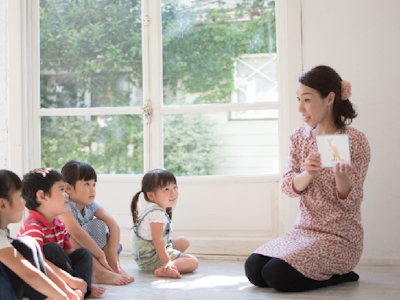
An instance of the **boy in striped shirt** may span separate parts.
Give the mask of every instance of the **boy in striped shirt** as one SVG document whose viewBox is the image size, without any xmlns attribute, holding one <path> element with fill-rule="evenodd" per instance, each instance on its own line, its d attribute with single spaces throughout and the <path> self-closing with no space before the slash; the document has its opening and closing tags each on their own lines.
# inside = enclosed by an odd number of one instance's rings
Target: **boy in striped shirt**
<svg viewBox="0 0 400 300">
<path fill-rule="evenodd" d="M 24 175 L 22 182 L 22 196 L 26 202 L 26 206 L 29 210 L 29 215 L 20 230 L 18 236 L 30 236 L 36 240 L 40 246 L 46 260 L 60 278 L 65 281 L 70 288 L 81 290 L 86 297 L 95 298 L 99 297 L 104 293 L 105 288 L 91 285 L 92 279 L 92 255 L 87 249 L 81 248 L 74 251 L 70 242 L 65 226 L 57 217 L 67 211 L 68 207 L 68 196 L 65 191 L 65 185 L 63 176 L 58 172 L 49 168 L 42 168 L 33 170 Z"/>
</svg>

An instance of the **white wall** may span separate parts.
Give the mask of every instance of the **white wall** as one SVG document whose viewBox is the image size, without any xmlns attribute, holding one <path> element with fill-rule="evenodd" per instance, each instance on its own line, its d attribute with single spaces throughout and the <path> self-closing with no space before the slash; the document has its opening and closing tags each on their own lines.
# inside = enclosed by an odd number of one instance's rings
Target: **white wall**
<svg viewBox="0 0 400 300">
<path fill-rule="evenodd" d="M 365 245 L 361 263 L 400 263 L 400 241 L 399 237 L 400 221 L 400 172 L 400 140 L 398 132 L 400 125 L 400 105 L 398 88 L 400 79 L 400 61 L 399 57 L 400 41 L 400 1 L 390 0 L 373 1 L 357 0 L 302 0 L 303 47 L 303 64 L 305 72 L 318 64 L 325 64 L 334 68 L 342 78 L 351 81 L 353 88 L 353 95 L 350 100 L 358 107 L 359 115 L 352 125 L 366 134 L 371 147 L 371 161 L 364 187 L 364 201 L 362 205 L 362 215 L 365 232 Z"/>
<path fill-rule="evenodd" d="M 0 0 L 0 169 L 8 168 L 8 156 L 9 152 L 8 147 L 9 146 L 8 139 L 8 117 L 8 103 L 9 99 L 8 94 L 8 75 L 9 71 L 8 44 L 8 9 L 7 0 Z"/>
</svg>

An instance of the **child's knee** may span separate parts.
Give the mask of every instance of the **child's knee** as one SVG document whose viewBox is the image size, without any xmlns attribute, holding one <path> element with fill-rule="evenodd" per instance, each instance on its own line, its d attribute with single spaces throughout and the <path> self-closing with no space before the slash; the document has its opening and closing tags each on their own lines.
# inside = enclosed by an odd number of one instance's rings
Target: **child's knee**
<svg viewBox="0 0 400 300">
<path fill-rule="evenodd" d="M 37 247 L 39 247 L 38 245 L 32 237 L 28 236 L 24 236 L 16 239 L 12 242 L 13 247 L 26 259 L 31 262 L 33 261 L 33 258 L 38 251 Z"/>
</svg>

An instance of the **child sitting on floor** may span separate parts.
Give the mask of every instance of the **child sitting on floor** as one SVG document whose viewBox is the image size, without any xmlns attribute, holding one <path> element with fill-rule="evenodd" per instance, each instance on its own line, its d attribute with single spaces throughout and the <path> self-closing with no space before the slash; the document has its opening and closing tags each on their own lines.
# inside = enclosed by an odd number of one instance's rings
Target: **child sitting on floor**
<svg viewBox="0 0 400 300">
<path fill-rule="evenodd" d="M 175 176 L 167 170 L 160 169 L 156 169 L 145 174 L 142 181 L 142 190 L 135 194 L 131 203 L 131 211 L 133 218 L 134 228 L 131 235 L 132 247 L 132 255 L 142 272 L 153 272 L 157 276 L 163 277 L 182 278 L 181 273 L 190 273 L 197 269 L 198 265 L 198 261 L 194 256 L 182 253 L 189 247 L 189 241 L 184 237 L 179 237 L 170 239 L 169 235 L 172 229 L 171 226 L 172 209 L 176 204 L 179 194 Z M 145 199 L 148 203 L 138 217 L 138 202 L 139 196 L 142 191 Z"/>
<path fill-rule="evenodd" d="M 24 296 L 34 300 L 49 299 L 47 298 L 69 300 L 67 299 L 79 300 L 83 295 L 80 290 L 73 290 L 55 274 L 48 264 L 43 261 L 42 253 L 38 244 L 32 237 L 22 237 L 15 239 L 10 238 L 7 228 L 8 224 L 21 221 L 24 209 L 25 202 L 21 196 L 21 181 L 19 177 L 11 171 L 5 170 L 0 170 L 0 287 L 0 299 L 14 299 L 21 300 Z"/>
<path fill-rule="evenodd" d="M 70 161 L 61 170 L 66 182 L 66 191 L 69 196 L 68 211 L 59 217 L 66 226 L 67 230 L 70 235 L 70 241 L 75 249 L 82 247 L 87 248 L 93 254 L 93 276 L 96 283 L 119 285 L 127 284 L 135 280 L 120 268 L 119 255 L 122 249 L 120 242 L 120 230 L 118 225 L 111 215 L 107 213 L 99 203 L 95 201 L 97 176 L 95 170 L 88 164 L 82 162 Z"/>
<path fill-rule="evenodd" d="M 74 250 L 70 242 L 64 225 L 57 217 L 67 211 L 68 205 L 68 197 L 65 191 L 65 185 L 63 176 L 58 172 L 49 168 L 44 168 L 40 169 L 36 169 L 24 175 L 22 182 L 22 196 L 26 202 L 26 206 L 29 210 L 29 216 L 25 221 L 19 232 L 19 236 L 30 236 L 34 238 L 42 249 L 45 259 L 60 277 L 72 288 L 81 290 L 86 293 L 84 297 L 96 298 L 101 296 L 104 292 L 105 288 L 92 285 L 92 265 L 91 254 L 88 250 L 83 248 Z M 81 286 L 85 287 L 85 291 Z"/>
</svg>

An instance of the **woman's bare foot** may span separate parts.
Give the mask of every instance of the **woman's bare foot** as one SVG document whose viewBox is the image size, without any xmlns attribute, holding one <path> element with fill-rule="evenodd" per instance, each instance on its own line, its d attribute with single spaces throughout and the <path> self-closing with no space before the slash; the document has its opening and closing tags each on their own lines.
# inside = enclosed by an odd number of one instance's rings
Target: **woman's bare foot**
<svg viewBox="0 0 400 300">
<path fill-rule="evenodd" d="M 166 272 L 163 267 L 160 268 L 155 270 L 154 273 L 157 277 L 163 277 L 174 278 L 181 279 L 182 277 L 178 270 L 174 269 L 170 269 L 169 272 Z"/>
<path fill-rule="evenodd" d="M 106 288 L 93 285 L 91 287 L 91 293 L 88 298 L 98 298 L 102 296 L 106 289 Z"/>
<path fill-rule="evenodd" d="M 120 285 L 125 285 L 131 282 L 125 278 L 121 275 L 107 270 L 103 268 L 104 269 L 98 272 L 93 271 L 93 274 L 94 282 L 98 284 Z"/>
</svg>

